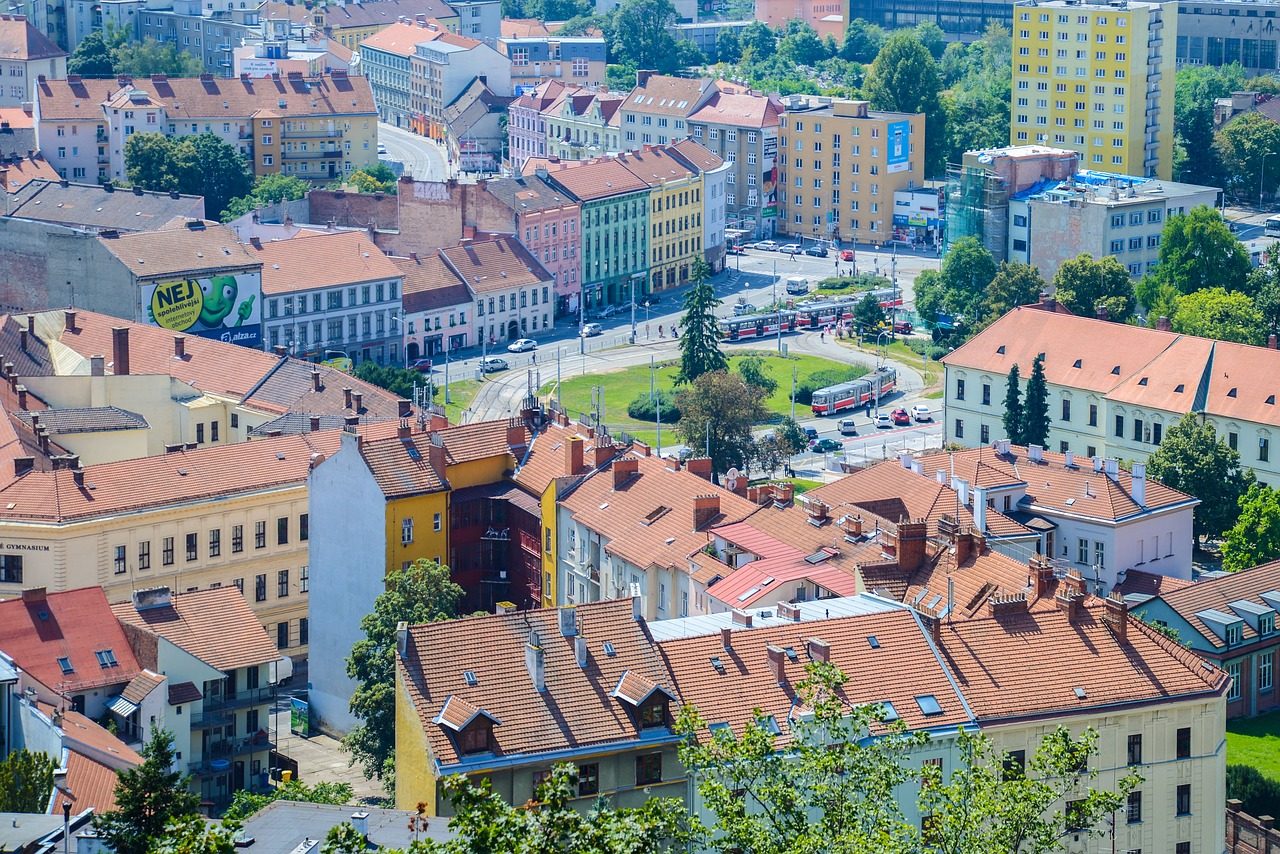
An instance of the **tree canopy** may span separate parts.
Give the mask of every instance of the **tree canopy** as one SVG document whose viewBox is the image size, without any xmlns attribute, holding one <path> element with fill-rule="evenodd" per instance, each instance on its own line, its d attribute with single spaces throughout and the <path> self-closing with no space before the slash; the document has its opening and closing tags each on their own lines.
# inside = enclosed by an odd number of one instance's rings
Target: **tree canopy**
<svg viewBox="0 0 1280 854">
<path fill-rule="evenodd" d="M 1135 314 L 1136 294 L 1128 271 L 1114 256 L 1108 255 L 1096 260 L 1090 253 L 1084 253 L 1060 265 L 1053 279 L 1056 299 L 1074 314 L 1088 317 L 1097 316 L 1099 306 L 1106 306 L 1108 320 L 1115 322 L 1127 322 Z"/>
<path fill-rule="evenodd" d="M 1214 149 L 1222 164 L 1229 185 L 1238 196 L 1257 199 L 1259 190 L 1266 195 L 1273 195 L 1280 182 L 1280 159 L 1274 156 L 1280 149 L 1280 126 L 1261 113 L 1253 112 L 1239 117 L 1225 125 L 1214 137 Z"/>
<path fill-rule="evenodd" d="M 988 286 L 997 275 L 997 267 L 991 254 L 976 237 L 965 237 L 953 243 L 943 260 L 941 272 L 935 275 L 930 271 L 924 271 L 915 282 L 916 308 L 927 322 L 934 322 L 937 313 L 946 313 L 954 317 L 962 316 L 970 328 L 986 314 L 983 306 Z"/>
<path fill-rule="evenodd" d="M 1259 345 L 1265 342 L 1267 331 L 1266 322 L 1251 298 L 1238 291 L 1227 291 L 1220 287 L 1199 290 L 1179 298 L 1172 322 L 1173 331 L 1230 342 Z"/>
<path fill-rule="evenodd" d="M 115 76 L 115 71 L 111 49 L 107 44 L 102 32 L 94 31 L 84 37 L 68 59 L 67 70 L 69 74 L 78 74 L 87 79 L 105 79 Z"/>
<path fill-rule="evenodd" d="M 1218 437 L 1212 425 L 1201 422 L 1194 413 L 1188 413 L 1166 431 L 1159 447 L 1148 459 L 1147 475 L 1171 487 L 1200 499 L 1194 518 L 1194 534 L 1198 543 L 1206 536 L 1217 536 L 1233 526 L 1240 513 L 1240 499 L 1255 480 L 1252 470 L 1242 468 L 1239 454 Z"/>
<path fill-rule="evenodd" d="M 683 307 L 685 312 L 680 321 L 681 333 L 680 343 L 681 365 L 676 383 L 692 383 L 704 373 L 727 369 L 728 363 L 719 346 L 719 327 L 714 310 L 722 303 L 715 295 L 713 286 L 706 279 L 705 264 L 698 264 L 695 270 L 695 284 L 686 294 Z"/>
<path fill-rule="evenodd" d="M 296 779 L 268 789 L 264 792 L 255 792 L 245 789 L 235 790 L 231 804 L 223 815 L 224 820 L 243 820 L 255 814 L 264 807 L 277 800 L 338 805 L 349 803 L 353 798 L 353 790 L 350 784 L 344 783 L 320 782 L 310 785 Z"/>
<path fill-rule="evenodd" d="M 1171 284 L 1180 294 L 1189 294 L 1197 290 L 1216 287 L 1232 290 L 1243 288 L 1253 267 L 1247 251 L 1231 232 L 1216 209 L 1202 205 L 1184 214 L 1175 214 L 1168 218 L 1162 231 L 1158 265 L 1153 275 L 1143 279 L 1138 297 L 1148 309 L 1153 303 L 1154 287 L 1164 283 Z"/>
<path fill-rule="evenodd" d="M 1015 363 L 1010 370 L 1007 378 L 1002 417 L 1002 423 L 1005 430 L 1005 436 L 1013 444 L 1022 446 L 1027 445 L 1023 436 L 1024 418 L 1020 383 L 1019 366 Z"/>
<path fill-rule="evenodd" d="M 204 196 L 206 215 L 212 218 L 220 217 L 233 198 L 247 195 L 253 187 L 253 175 L 245 158 L 214 134 L 206 133 L 185 137 L 167 137 L 158 133 L 133 133 L 125 144 L 125 160 L 128 179 L 133 184 L 146 190 L 165 192 L 176 192 Z"/>
<path fill-rule="evenodd" d="M 976 332 L 1018 306 L 1036 303 L 1040 295 L 1048 286 L 1037 267 L 1026 263 L 1003 261 L 979 300 L 975 302 L 971 310 L 974 315 L 970 321 L 970 330 Z"/>
<path fill-rule="evenodd" d="M 1048 389 L 1043 367 L 1043 358 L 1038 355 L 1033 362 L 1031 374 L 1028 379 L 1023 403 L 1021 437 L 1022 443 L 1026 445 L 1038 445 L 1042 447 L 1047 445 L 1050 423 L 1048 408 Z"/>
<path fill-rule="evenodd" d="M 899 31 L 890 36 L 872 64 L 864 82 L 863 91 L 873 108 L 882 110 L 925 114 L 924 162 L 925 175 L 936 175 L 944 172 L 947 148 L 946 114 L 940 98 L 941 84 L 935 59 L 914 31 Z"/>
<path fill-rule="evenodd" d="M 22 748 L 14 751 L 0 761 L 0 812 L 21 813 L 44 813 L 54 786 L 54 774 L 60 763 L 46 754 Z"/>
<path fill-rule="evenodd" d="M 176 763 L 172 733 L 156 727 L 142 751 L 143 763 L 137 767 L 117 771 L 117 780 L 115 792 L 116 809 L 94 816 L 93 827 L 107 847 L 118 854 L 147 854 L 154 842 L 163 836 L 170 821 L 197 815 L 201 797 L 189 789 L 187 776 L 171 770 Z"/>
<path fill-rule="evenodd" d="M 311 187 L 306 182 L 294 176 L 288 176 L 281 173 L 273 173 L 256 177 L 251 190 L 247 195 L 231 199 L 222 215 L 223 221 L 227 222 L 261 207 L 276 204 L 282 201 L 292 201 L 304 198 Z"/>
<path fill-rule="evenodd" d="M 676 18 L 675 6 L 668 0 L 625 0 L 614 14 L 614 33 L 613 52 L 618 61 L 638 69 L 648 69 L 667 74 L 679 69 L 679 54 L 676 41 L 667 26 Z"/>
<path fill-rule="evenodd" d="M 1245 73 L 1238 63 L 1220 67 L 1187 65 L 1177 70 L 1175 81 L 1174 127 L 1176 138 L 1175 165 L 1174 173 L 1177 180 L 1219 186 L 1222 179 L 1222 167 L 1214 141 L 1214 103 L 1216 98 L 1226 97 L 1245 88 Z"/>
<path fill-rule="evenodd" d="M 714 370 L 700 375 L 677 395 L 677 407 L 682 415 L 675 429 L 683 443 L 696 450 L 709 446 L 713 472 L 719 474 L 731 468 L 746 468 L 753 440 L 752 427 L 766 418 L 768 412 L 764 405 L 765 389 L 748 384 L 740 373 L 723 370 Z"/>
<path fill-rule="evenodd" d="M 840 58 L 850 61 L 864 64 L 873 62 L 885 43 L 885 34 L 882 28 L 861 18 L 855 18 L 849 23 L 839 54 Z"/>
<path fill-rule="evenodd" d="M 1280 557 L 1280 492 L 1255 483 L 1250 485 L 1246 494 L 1239 501 L 1239 517 L 1227 533 L 1222 548 L 1224 570 L 1235 572 L 1250 568 Z"/>
<path fill-rule="evenodd" d="M 390 788 L 394 785 L 395 739 L 395 656 L 397 623 L 418 624 L 436 622 L 457 616 L 464 591 L 451 581 L 448 568 L 426 559 L 420 559 L 406 568 L 389 567 L 384 580 L 386 590 L 376 598 L 373 610 L 361 618 L 362 638 L 356 642 L 346 662 L 347 675 L 358 682 L 350 701 L 350 710 L 360 721 L 345 738 L 344 744 L 351 753 L 351 764 L 360 763 L 367 778 L 381 780 Z"/>
</svg>

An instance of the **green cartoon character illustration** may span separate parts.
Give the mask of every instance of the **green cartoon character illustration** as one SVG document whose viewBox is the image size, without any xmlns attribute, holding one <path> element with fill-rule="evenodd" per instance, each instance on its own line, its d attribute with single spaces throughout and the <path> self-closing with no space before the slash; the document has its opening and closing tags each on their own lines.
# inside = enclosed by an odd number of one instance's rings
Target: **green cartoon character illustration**
<svg viewBox="0 0 1280 854">
<path fill-rule="evenodd" d="M 207 328 L 215 328 L 224 325 L 223 321 L 232 313 L 238 293 L 238 286 L 235 276 L 216 276 L 202 282 L 203 298 L 203 307 L 199 316 L 199 322 Z M 235 322 L 227 325 L 238 327 L 251 317 L 255 295 L 250 295 L 247 300 L 243 301 L 236 310 L 237 318 Z"/>
</svg>

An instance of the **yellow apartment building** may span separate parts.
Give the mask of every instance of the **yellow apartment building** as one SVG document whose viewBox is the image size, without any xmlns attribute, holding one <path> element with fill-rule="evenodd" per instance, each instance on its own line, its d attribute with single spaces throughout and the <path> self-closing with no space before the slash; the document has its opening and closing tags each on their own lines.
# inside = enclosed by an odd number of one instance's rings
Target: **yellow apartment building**
<svg viewBox="0 0 1280 854">
<path fill-rule="evenodd" d="M 692 279 L 693 264 L 703 256 L 703 185 L 701 173 L 675 157 L 665 148 L 646 145 L 643 149 L 619 155 L 617 161 L 650 187 L 649 201 L 650 247 L 650 288 L 654 292 L 683 285 Z"/>
<path fill-rule="evenodd" d="M 1170 180 L 1172 176 L 1174 80 L 1178 15 L 1157 3 L 1131 2 L 1119 5 L 1061 0 L 1029 1 L 1015 4 L 1013 31 L 1013 74 L 1011 140 L 1014 144 L 1038 143 L 1073 149 L 1080 154 L 1082 167 L 1108 172 Z"/>
<path fill-rule="evenodd" d="M 880 243 L 893 238 L 894 193 L 925 181 L 925 115 L 871 110 L 868 102 L 812 96 L 790 96 L 783 101 L 787 111 L 780 118 L 778 150 L 778 185 L 761 188 L 766 197 L 776 192 L 781 210 L 777 233 L 799 238 Z"/>
</svg>

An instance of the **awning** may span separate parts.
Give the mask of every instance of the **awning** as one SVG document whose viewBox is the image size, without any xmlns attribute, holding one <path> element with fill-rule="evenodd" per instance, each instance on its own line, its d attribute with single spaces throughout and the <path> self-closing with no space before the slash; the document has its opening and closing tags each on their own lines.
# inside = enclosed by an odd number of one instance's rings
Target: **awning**
<svg viewBox="0 0 1280 854">
<path fill-rule="evenodd" d="M 127 718 L 138 710 L 139 707 L 122 696 L 118 696 L 107 704 L 107 708 L 118 715 L 122 718 Z"/>
</svg>

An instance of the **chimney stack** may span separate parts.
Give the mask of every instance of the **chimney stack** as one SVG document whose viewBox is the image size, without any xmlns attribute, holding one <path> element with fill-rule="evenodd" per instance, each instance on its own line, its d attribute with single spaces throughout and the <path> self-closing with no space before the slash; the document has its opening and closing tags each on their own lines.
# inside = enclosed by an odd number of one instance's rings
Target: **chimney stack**
<svg viewBox="0 0 1280 854">
<path fill-rule="evenodd" d="M 973 514 L 975 532 L 982 533 L 986 532 L 987 522 L 986 515 L 987 517 L 988 487 L 975 486 L 973 490 L 974 497 L 972 510 Z"/>
<path fill-rule="evenodd" d="M 724 650 L 729 651 L 733 649 L 731 640 L 732 630 L 730 627 L 722 627 L 720 631 L 721 635 L 722 646 Z"/>
<path fill-rule="evenodd" d="M 1268 336 L 1267 345 L 1266 345 L 1268 349 L 1277 350 L 1277 335 L 1273 333 Z"/>
<path fill-rule="evenodd" d="M 580 635 L 574 638 L 575 652 L 575 658 L 578 666 L 584 668 L 587 666 L 589 658 L 588 651 L 588 646 L 586 638 Z"/>
<path fill-rule="evenodd" d="M 954 544 L 955 553 L 954 557 L 956 565 L 962 565 L 966 563 L 973 549 L 974 532 L 972 528 L 966 527 L 958 532 L 955 537 Z"/>
<path fill-rule="evenodd" d="M 1134 462 L 1132 466 L 1131 491 L 1131 495 L 1134 501 L 1141 507 L 1146 507 L 1146 488 L 1147 484 L 1146 475 L 1146 467 L 1144 462 Z"/>
<path fill-rule="evenodd" d="M 311 374 L 311 383 L 313 391 L 318 392 L 321 390 L 321 372 L 317 369 L 312 369 Z"/>
<path fill-rule="evenodd" d="M 527 670 L 535 688 L 539 692 L 545 691 L 545 654 L 536 631 L 532 631 L 525 648 L 525 658 Z"/>
<path fill-rule="evenodd" d="M 410 438 L 411 434 L 411 426 L 408 419 L 401 419 L 398 424 L 397 429 L 397 438 L 404 439 Z"/>
<path fill-rule="evenodd" d="M 398 399 L 397 402 L 398 417 L 403 418 L 407 418 L 411 417 L 413 413 L 411 401 L 403 399 Z M 439 430 L 443 428 L 435 428 Z"/>
<path fill-rule="evenodd" d="M 696 495 L 694 501 L 694 531 L 700 530 L 720 514 L 720 498 L 718 494 Z"/>
<path fill-rule="evenodd" d="M 697 457 L 686 460 L 685 467 L 687 471 L 709 481 L 712 481 L 712 462 L 710 458 L 704 457 Z"/>
<path fill-rule="evenodd" d="M 753 618 L 751 613 L 740 609 L 734 609 L 731 613 L 731 621 L 732 625 L 740 626 L 746 628 L 752 628 Z"/>
<path fill-rule="evenodd" d="M 320 430 L 321 418 L 319 415 L 310 415 L 309 422 L 310 432 L 317 432 Z"/>
<path fill-rule="evenodd" d="M 612 478 L 613 488 L 616 489 L 638 472 L 639 460 L 634 457 L 628 457 L 615 460 L 612 466 Z"/>
<path fill-rule="evenodd" d="M 129 375 L 129 327 L 112 327 L 113 355 L 114 364 L 113 369 L 115 376 Z"/>
<path fill-rule="evenodd" d="M 1127 643 L 1128 606 L 1122 596 L 1115 590 L 1105 599 L 1105 611 L 1102 619 L 1111 629 L 1121 643 Z"/>
<path fill-rule="evenodd" d="M 1161 316 L 1157 319 L 1155 328 L 1160 331 L 1171 332 L 1171 323 L 1168 317 L 1165 316 Z"/>
<path fill-rule="evenodd" d="M 354 391 L 352 394 L 353 408 L 357 413 L 361 412 L 363 409 L 362 401 L 363 393 L 359 391 Z"/>
<path fill-rule="evenodd" d="M 344 408 L 350 409 L 352 406 L 352 390 L 349 386 L 342 389 L 344 397 Z"/>
<path fill-rule="evenodd" d="M 913 521 L 909 522 L 904 520 L 898 523 L 896 536 L 897 542 L 897 559 L 899 568 L 904 571 L 913 571 L 921 567 L 925 562 L 927 550 L 928 525 L 926 521 Z"/>
<path fill-rule="evenodd" d="M 441 479 L 445 478 L 447 466 L 447 450 L 442 436 L 437 432 L 431 432 L 428 448 L 428 461 L 432 468 Z"/>
<path fill-rule="evenodd" d="M 582 438 L 577 436 L 571 436 L 564 444 L 563 448 L 566 460 L 565 465 L 566 474 L 571 476 L 579 474 L 584 469 L 584 442 Z"/>
<path fill-rule="evenodd" d="M 1047 596 L 1054 580 L 1053 568 L 1043 556 L 1037 555 L 1029 560 L 1029 566 L 1031 573 L 1031 581 L 1034 594 L 1034 598 L 1038 599 Z"/>
<path fill-rule="evenodd" d="M 814 661 L 826 663 L 830 663 L 830 658 L 831 644 L 815 637 L 808 640 L 808 649 L 810 657 Z"/>
<path fill-rule="evenodd" d="M 90 357 L 91 367 L 91 376 L 104 376 L 105 372 L 105 356 L 101 355 L 94 355 Z"/>
<path fill-rule="evenodd" d="M 509 448 L 523 448 L 526 444 L 526 429 L 524 423 L 518 418 L 509 418 L 506 433 L 506 440 Z"/>
<path fill-rule="evenodd" d="M 786 674 L 785 670 L 786 654 L 783 648 L 776 645 L 770 644 L 767 648 L 768 662 L 769 668 L 776 682 L 780 685 L 786 683 Z"/>
<path fill-rule="evenodd" d="M 1100 303 L 1096 305 L 1095 310 L 1097 319 L 1104 321 L 1109 321 L 1109 310 L 1106 304 Z"/>
<path fill-rule="evenodd" d="M 66 309 L 64 312 L 65 326 L 67 331 L 76 332 L 77 330 L 76 324 L 77 320 L 77 311 L 73 309 Z"/>
<path fill-rule="evenodd" d="M 16 387 L 18 408 L 21 412 L 27 410 L 27 387 L 23 384 L 18 384 Z"/>
<path fill-rule="evenodd" d="M 175 335 L 173 340 L 174 342 L 174 357 L 178 359 L 183 359 L 185 356 L 185 337 L 180 335 Z"/>
</svg>

